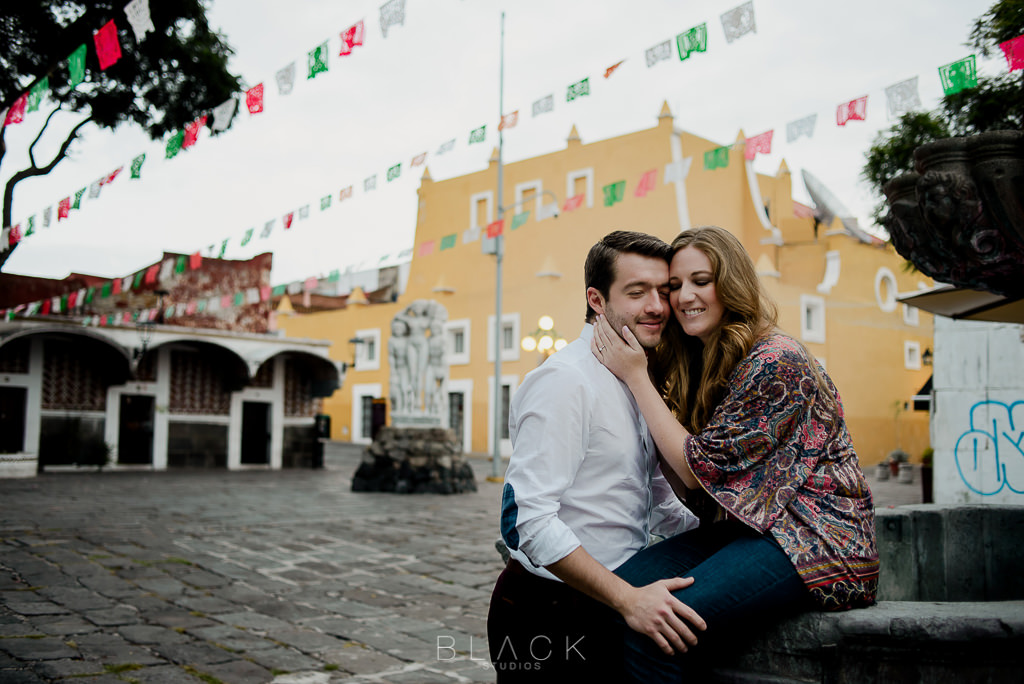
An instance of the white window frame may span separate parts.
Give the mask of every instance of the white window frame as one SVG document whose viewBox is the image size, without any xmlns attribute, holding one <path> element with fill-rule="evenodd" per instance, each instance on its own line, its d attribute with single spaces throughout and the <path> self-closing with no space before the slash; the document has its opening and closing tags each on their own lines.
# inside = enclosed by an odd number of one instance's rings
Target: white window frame
<svg viewBox="0 0 1024 684">
<path fill-rule="evenodd" d="M 464 397 L 463 432 L 462 436 L 463 451 L 467 453 L 473 451 L 472 446 L 472 411 L 473 404 L 472 399 L 473 383 L 473 379 L 463 379 L 455 380 L 449 379 L 447 387 L 447 393 L 462 393 Z M 446 403 L 446 411 L 448 407 Z"/>
<path fill-rule="evenodd" d="M 518 361 L 520 357 L 520 348 L 519 341 L 521 337 L 520 315 L 518 311 L 513 313 L 506 313 L 502 315 L 502 330 L 511 323 L 512 330 L 513 342 L 511 348 L 502 348 L 502 361 Z M 495 319 L 495 315 L 489 315 L 487 327 L 487 358 L 488 362 L 494 362 L 494 350 L 495 342 L 494 337 Z"/>
<path fill-rule="evenodd" d="M 908 370 L 921 370 L 922 366 L 922 357 L 920 343 L 916 341 L 904 341 L 904 367 Z"/>
<path fill-rule="evenodd" d="M 445 344 L 448 366 L 466 365 L 470 364 L 471 320 L 468 318 L 449 320 L 444 324 Z M 464 341 L 464 351 L 460 354 L 455 352 L 452 342 L 452 337 L 454 332 L 462 332 Z"/>
<path fill-rule="evenodd" d="M 512 210 L 512 215 L 525 211 L 531 211 L 535 221 L 537 220 L 542 207 L 543 187 L 542 180 L 538 179 L 536 180 L 515 184 L 515 203 Z M 534 190 L 535 194 L 534 201 L 534 207 L 528 208 L 522 204 L 524 195 L 527 190 Z"/>
<path fill-rule="evenodd" d="M 488 410 L 488 451 L 493 453 L 496 432 L 495 417 L 495 398 L 494 375 L 488 376 L 488 398 L 487 402 Z M 518 375 L 502 375 L 501 379 L 502 385 L 509 385 L 510 389 L 509 396 L 509 405 L 511 406 L 519 381 Z M 510 439 L 501 439 L 499 452 L 501 456 L 511 456 L 512 452 L 512 445 Z"/>
<path fill-rule="evenodd" d="M 594 180 L 594 174 L 592 166 L 591 168 L 580 169 L 568 172 L 566 178 L 566 200 L 575 196 L 575 185 L 577 180 L 581 178 L 586 178 L 586 192 L 585 203 L 587 208 L 593 208 Z"/>
<path fill-rule="evenodd" d="M 470 198 L 469 214 L 470 213 L 469 227 L 471 230 L 475 228 L 486 228 L 486 225 L 494 221 L 495 212 L 494 201 L 494 192 L 490 190 L 473 194 Z M 476 224 L 477 214 L 477 205 L 480 200 L 486 200 L 486 210 L 487 218 L 484 226 Z"/>
<path fill-rule="evenodd" d="M 876 273 L 874 284 L 874 289 L 877 304 L 882 311 L 888 313 L 895 311 L 897 307 L 897 303 L 896 296 L 898 291 L 896 278 L 892 271 L 886 267 L 880 267 Z M 888 283 L 887 297 L 883 298 L 882 291 L 882 282 Z"/>
<path fill-rule="evenodd" d="M 800 295 L 800 323 L 801 339 L 807 342 L 816 343 L 824 343 L 826 338 L 826 309 L 824 297 L 811 295 Z M 819 325 L 812 327 L 807 324 L 809 310 L 812 314 L 812 318 L 816 321 L 820 321 Z"/>
<path fill-rule="evenodd" d="M 919 308 L 904 303 L 902 306 L 902 310 L 903 320 L 906 325 L 913 326 L 919 326 Z"/>
<path fill-rule="evenodd" d="M 380 370 L 381 362 L 381 332 L 379 328 L 375 329 L 364 329 L 355 331 L 355 337 L 366 340 L 372 341 L 373 345 L 372 353 L 371 355 L 366 343 L 359 343 L 355 345 L 355 371 L 373 371 Z"/>
<path fill-rule="evenodd" d="M 354 384 L 352 387 L 352 398 L 351 441 L 354 443 L 368 444 L 372 442 L 372 435 L 363 435 L 362 430 L 362 401 L 364 397 L 370 397 L 374 399 L 382 398 L 382 385 L 379 383 L 367 383 L 365 384 Z"/>
<path fill-rule="evenodd" d="M 827 295 L 831 293 L 831 289 L 838 283 L 841 271 L 841 253 L 837 250 L 832 250 L 825 253 L 825 272 L 821 283 L 817 285 L 817 291 L 823 295 Z"/>
</svg>

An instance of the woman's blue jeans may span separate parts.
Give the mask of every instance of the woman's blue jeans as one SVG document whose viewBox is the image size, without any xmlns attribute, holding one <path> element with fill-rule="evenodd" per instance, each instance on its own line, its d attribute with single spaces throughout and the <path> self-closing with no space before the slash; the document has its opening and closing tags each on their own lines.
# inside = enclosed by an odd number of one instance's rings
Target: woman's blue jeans
<svg viewBox="0 0 1024 684">
<path fill-rule="evenodd" d="M 634 586 L 644 586 L 660 579 L 675 577 L 693 577 L 695 581 L 689 587 L 673 592 L 676 597 L 697 612 L 707 623 L 706 632 L 695 631 L 699 644 L 685 653 L 670 657 L 662 652 L 649 637 L 625 627 L 625 667 L 629 680 L 643 683 L 701 681 L 698 671 L 721 663 L 723 647 L 741 644 L 743 638 L 759 627 L 772 623 L 786 616 L 812 607 L 809 592 L 787 556 L 770 535 L 763 535 L 736 521 L 726 521 L 707 525 L 660 542 L 639 552 L 614 572 Z"/>
</svg>

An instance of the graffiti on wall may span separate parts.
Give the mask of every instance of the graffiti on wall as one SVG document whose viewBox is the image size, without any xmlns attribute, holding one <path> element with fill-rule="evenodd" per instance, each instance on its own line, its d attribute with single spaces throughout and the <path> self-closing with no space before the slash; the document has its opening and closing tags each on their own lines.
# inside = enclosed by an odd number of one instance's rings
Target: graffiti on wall
<svg viewBox="0 0 1024 684">
<path fill-rule="evenodd" d="M 1024 400 L 1011 403 L 986 400 L 974 404 L 969 411 L 969 429 L 960 435 L 953 450 L 958 473 L 963 483 L 972 491 L 983 496 L 991 496 L 1000 493 L 1005 489 L 1016 494 L 1024 494 Z"/>
</svg>

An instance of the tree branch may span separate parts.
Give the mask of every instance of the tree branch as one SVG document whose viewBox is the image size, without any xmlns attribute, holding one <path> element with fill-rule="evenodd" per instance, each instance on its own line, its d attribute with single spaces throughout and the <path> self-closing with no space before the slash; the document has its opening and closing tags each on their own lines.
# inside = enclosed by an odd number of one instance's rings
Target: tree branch
<svg viewBox="0 0 1024 684">
<path fill-rule="evenodd" d="M 29 146 L 28 151 L 29 159 L 33 168 L 37 167 L 34 154 L 34 148 L 43 135 L 54 115 L 61 111 L 61 107 L 58 107 L 49 114 L 44 124 L 36 137 Z"/>
<path fill-rule="evenodd" d="M 65 158 L 68 149 L 77 136 L 82 127 L 92 120 L 91 116 L 83 120 L 73 128 L 52 160 L 45 167 L 37 167 L 34 162 L 31 167 L 17 172 L 9 179 L 5 187 L 3 201 L 3 225 L 8 227 L 11 223 L 13 193 L 15 186 L 21 181 L 27 178 L 49 174 L 61 160 Z"/>
</svg>

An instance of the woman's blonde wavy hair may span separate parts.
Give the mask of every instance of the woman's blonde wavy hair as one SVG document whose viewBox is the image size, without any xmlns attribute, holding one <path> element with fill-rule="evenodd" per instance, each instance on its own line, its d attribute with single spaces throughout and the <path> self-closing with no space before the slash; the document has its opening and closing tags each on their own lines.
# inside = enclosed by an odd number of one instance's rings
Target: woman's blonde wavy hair
<svg viewBox="0 0 1024 684">
<path fill-rule="evenodd" d="M 724 309 L 721 325 L 710 334 L 705 345 L 696 337 L 686 335 L 676 319 L 671 320 L 653 357 L 652 372 L 669 406 L 686 429 L 694 434 L 708 424 L 715 409 L 727 393 L 728 381 L 739 362 L 746 357 L 758 339 L 777 331 L 778 313 L 776 305 L 763 290 L 752 260 L 739 240 L 725 229 L 715 226 L 705 226 L 681 232 L 671 244 L 673 254 L 687 247 L 699 249 L 710 260 L 717 297 Z M 807 350 L 810 369 L 826 400 L 832 395 L 823 376 Z"/>
</svg>

